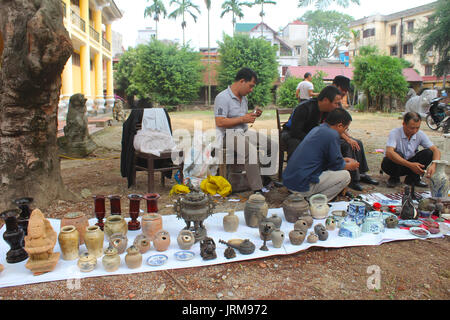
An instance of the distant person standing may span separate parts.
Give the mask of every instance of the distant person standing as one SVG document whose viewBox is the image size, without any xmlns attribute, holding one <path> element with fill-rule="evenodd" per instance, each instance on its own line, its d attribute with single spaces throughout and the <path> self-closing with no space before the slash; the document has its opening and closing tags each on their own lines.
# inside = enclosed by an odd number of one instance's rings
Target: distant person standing
<svg viewBox="0 0 450 320">
<path fill-rule="evenodd" d="M 304 80 L 299 83 L 296 89 L 296 94 L 297 100 L 298 98 L 300 102 L 310 99 L 310 98 L 318 96 L 319 94 L 314 92 L 314 86 L 312 82 L 312 74 L 308 72 L 304 74 Z"/>
</svg>

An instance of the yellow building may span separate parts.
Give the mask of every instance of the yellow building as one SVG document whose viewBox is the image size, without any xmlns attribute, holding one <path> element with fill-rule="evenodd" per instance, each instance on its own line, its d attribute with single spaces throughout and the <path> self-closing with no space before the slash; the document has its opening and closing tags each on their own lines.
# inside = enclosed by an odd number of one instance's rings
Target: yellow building
<svg viewBox="0 0 450 320">
<path fill-rule="evenodd" d="M 422 77 L 425 77 L 423 86 L 427 86 L 426 79 L 433 75 L 433 67 L 438 62 L 436 52 L 428 52 L 425 62 L 421 60 L 419 50 L 415 46 L 414 42 L 415 38 L 414 30 L 426 23 L 436 8 L 437 2 L 433 2 L 428 4 L 406 10 L 388 15 L 375 15 L 367 17 L 351 22 L 348 27 L 352 30 L 359 31 L 359 37 L 351 41 L 349 45 L 350 63 L 358 52 L 358 48 L 369 45 L 376 45 L 381 52 L 385 54 L 405 59 L 413 64 L 413 68 L 419 72 Z"/>
<path fill-rule="evenodd" d="M 88 112 L 105 112 L 111 109 L 114 103 L 113 75 L 112 38 L 111 24 L 121 18 L 122 14 L 113 0 L 61 0 L 64 16 L 64 24 L 71 38 L 74 49 L 74 52 L 67 62 L 62 75 L 62 83 L 59 110 L 59 118 L 64 120 L 67 113 L 69 98 L 76 93 L 82 93 L 87 100 L 86 104 Z"/>
</svg>

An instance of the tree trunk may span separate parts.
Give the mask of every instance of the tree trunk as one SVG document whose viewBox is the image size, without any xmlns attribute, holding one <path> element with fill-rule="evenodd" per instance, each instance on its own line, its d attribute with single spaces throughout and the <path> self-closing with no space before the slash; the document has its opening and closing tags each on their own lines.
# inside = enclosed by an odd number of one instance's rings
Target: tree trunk
<svg viewBox="0 0 450 320">
<path fill-rule="evenodd" d="M 9 208 L 12 200 L 22 196 L 33 197 L 37 206 L 46 207 L 53 199 L 75 199 L 73 195 L 65 189 L 60 172 L 60 162 L 57 151 L 57 114 L 61 83 L 61 74 L 67 60 L 72 53 L 73 49 L 69 35 L 63 24 L 61 1 L 51 0 L 1 0 L 0 5 L 0 37 L 3 41 L 3 50 L 0 54 L 0 144 L 0 171 L 1 175 L 0 194 L 0 211 Z"/>
</svg>

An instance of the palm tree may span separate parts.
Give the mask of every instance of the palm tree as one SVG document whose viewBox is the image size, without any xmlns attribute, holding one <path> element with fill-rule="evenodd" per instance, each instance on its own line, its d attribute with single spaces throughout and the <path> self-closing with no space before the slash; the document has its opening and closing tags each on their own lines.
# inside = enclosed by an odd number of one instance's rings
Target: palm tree
<svg viewBox="0 0 450 320">
<path fill-rule="evenodd" d="M 181 15 L 183 20 L 181 26 L 182 26 L 183 34 L 183 47 L 185 44 L 185 30 L 186 26 L 185 13 L 189 13 L 194 20 L 195 23 L 197 21 L 197 17 L 192 11 L 192 9 L 194 9 L 200 14 L 201 12 L 198 5 L 193 4 L 191 0 L 171 0 L 170 5 L 175 4 L 179 7 L 174 10 L 174 11 L 170 13 L 168 17 L 171 18 L 175 19 Z"/>
<path fill-rule="evenodd" d="M 210 59 L 211 61 L 210 52 L 210 16 L 211 0 L 205 0 L 205 4 L 207 8 L 208 12 L 208 105 L 211 105 L 211 72 Z"/>
<path fill-rule="evenodd" d="M 244 16 L 243 12 L 241 8 L 243 6 L 252 7 L 254 3 L 244 2 L 240 2 L 240 0 L 227 0 L 222 4 L 222 8 L 223 10 L 220 17 L 222 18 L 225 14 L 231 12 L 232 14 L 233 34 L 233 36 L 235 31 L 236 17 L 242 19 Z"/>
<path fill-rule="evenodd" d="M 156 26 L 156 40 L 158 36 L 158 24 L 160 15 L 163 15 L 163 18 L 165 18 L 167 14 L 167 13 L 166 9 L 162 0 L 153 0 L 153 4 L 150 6 L 146 7 L 144 13 L 144 17 L 152 16 L 153 14 L 153 19 L 155 20 Z M 147 0 L 148 3 L 149 0 Z"/>
<path fill-rule="evenodd" d="M 276 2 L 275 1 L 261 0 L 254 0 L 254 4 L 257 5 L 261 5 L 261 10 L 259 14 L 261 18 L 261 38 L 263 38 L 263 28 L 262 24 L 263 22 L 263 18 L 265 15 L 264 8 L 264 4 L 276 4 Z"/>
<path fill-rule="evenodd" d="M 339 6 L 346 8 L 350 3 L 350 2 L 354 3 L 358 5 L 360 4 L 360 0 L 298 0 L 298 7 L 305 7 L 310 5 L 314 3 L 317 9 L 322 9 L 326 8 L 333 3 L 335 3 Z"/>
</svg>

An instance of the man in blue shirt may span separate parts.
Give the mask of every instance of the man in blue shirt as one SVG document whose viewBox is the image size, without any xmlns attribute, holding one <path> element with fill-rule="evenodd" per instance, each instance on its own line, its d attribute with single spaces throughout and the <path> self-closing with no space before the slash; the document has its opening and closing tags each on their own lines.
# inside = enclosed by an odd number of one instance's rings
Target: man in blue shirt
<svg viewBox="0 0 450 320">
<path fill-rule="evenodd" d="M 327 116 L 324 123 L 312 129 L 298 146 L 290 158 L 283 174 L 283 184 L 289 189 L 294 192 L 299 192 L 303 197 L 308 198 L 313 195 L 320 193 L 326 195 L 330 200 L 336 197 L 351 181 L 349 170 L 354 170 L 359 167 L 359 163 L 353 159 L 343 157 L 341 152 L 340 143 L 340 136 L 347 131 L 352 119 L 350 114 L 344 109 L 339 108 L 330 112 Z"/>
</svg>

